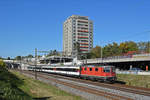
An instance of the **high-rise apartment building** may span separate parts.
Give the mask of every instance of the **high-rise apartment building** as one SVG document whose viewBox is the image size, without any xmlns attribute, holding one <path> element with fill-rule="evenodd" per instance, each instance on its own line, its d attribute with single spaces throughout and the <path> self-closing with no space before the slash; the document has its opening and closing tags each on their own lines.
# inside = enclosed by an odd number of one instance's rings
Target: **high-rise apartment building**
<svg viewBox="0 0 150 100">
<path fill-rule="evenodd" d="M 89 20 L 87 16 L 83 16 L 73 15 L 71 16 L 64 22 L 63 27 L 63 53 L 64 51 L 66 55 L 70 55 L 74 53 L 75 51 L 75 47 L 74 45 L 75 43 L 79 43 L 80 50 L 82 53 L 86 53 L 92 49 L 93 47 L 93 22 L 90 20 Z"/>
</svg>

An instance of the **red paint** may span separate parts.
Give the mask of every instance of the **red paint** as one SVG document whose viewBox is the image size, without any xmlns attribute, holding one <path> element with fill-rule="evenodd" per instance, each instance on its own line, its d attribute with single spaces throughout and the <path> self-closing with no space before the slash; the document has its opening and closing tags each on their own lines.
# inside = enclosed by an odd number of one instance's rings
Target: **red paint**
<svg viewBox="0 0 150 100">
<path fill-rule="evenodd" d="M 148 71 L 148 66 L 146 66 L 146 71 Z"/>
</svg>

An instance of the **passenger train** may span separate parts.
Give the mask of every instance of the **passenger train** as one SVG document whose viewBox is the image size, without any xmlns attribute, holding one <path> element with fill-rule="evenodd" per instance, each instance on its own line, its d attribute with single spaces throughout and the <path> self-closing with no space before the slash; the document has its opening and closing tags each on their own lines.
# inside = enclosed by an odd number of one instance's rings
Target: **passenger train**
<svg viewBox="0 0 150 100">
<path fill-rule="evenodd" d="M 36 67 L 36 68 L 33 66 L 28 67 L 28 70 L 32 70 L 32 71 L 36 69 L 36 71 L 39 71 L 44 72 L 57 74 L 64 75 L 68 76 L 81 78 L 85 79 L 89 79 L 94 80 L 103 81 L 114 82 L 116 79 L 115 67 L 114 66 L 104 65 L 82 65 L 78 66 L 72 65 L 62 65 L 52 66 L 48 65 L 50 66 L 46 66 Z"/>
</svg>

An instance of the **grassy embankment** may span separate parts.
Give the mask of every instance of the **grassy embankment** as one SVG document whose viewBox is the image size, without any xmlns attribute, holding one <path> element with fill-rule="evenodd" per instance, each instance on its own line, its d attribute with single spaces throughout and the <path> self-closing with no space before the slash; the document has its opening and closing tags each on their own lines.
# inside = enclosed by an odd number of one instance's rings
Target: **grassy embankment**
<svg viewBox="0 0 150 100">
<path fill-rule="evenodd" d="M 117 74 L 117 80 L 126 82 L 126 85 L 128 85 L 142 87 L 150 88 L 150 76 L 148 75 L 137 75 L 123 74 Z"/>
<path fill-rule="evenodd" d="M 23 79 L 24 83 L 25 84 L 19 87 L 19 88 L 30 95 L 31 97 L 36 98 L 42 98 L 46 97 L 50 98 L 46 100 L 79 100 L 84 99 L 78 96 L 75 96 L 73 95 L 63 91 L 59 89 L 54 86 L 52 86 L 48 84 L 41 82 L 37 80 L 32 79 L 21 74 L 17 72 L 12 72 L 16 75 L 18 75 L 16 76 L 20 78 L 18 79 Z"/>
<path fill-rule="evenodd" d="M 23 85 L 23 81 L 18 78 L 13 74 L 9 72 L 6 68 L 5 64 L 0 58 L 0 100 L 31 100 L 31 97 L 19 88 L 18 88 L 22 83 Z"/>
<path fill-rule="evenodd" d="M 4 66 L 0 64 L 0 100 L 32 100 L 34 97 L 37 100 L 79 100 L 84 99 L 78 96 L 75 96 L 66 92 L 62 91 L 56 87 L 33 79 L 25 76 L 21 74 L 18 72 L 13 71 L 9 72 Z M 1 60 L 0 62 L 1 64 Z"/>
</svg>

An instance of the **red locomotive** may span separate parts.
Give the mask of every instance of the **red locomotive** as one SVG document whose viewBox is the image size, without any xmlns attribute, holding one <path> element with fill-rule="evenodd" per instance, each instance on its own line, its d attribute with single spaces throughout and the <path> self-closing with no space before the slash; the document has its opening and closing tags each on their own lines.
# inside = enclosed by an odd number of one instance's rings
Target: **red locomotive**
<svg viewBox="0 0 150 100">
<path fill-rule="evenodd" d="M 115 67 L 113 66 L 82 66 L 81 69 L 81 77 L 85 77 L 91 79 L 97 80 L 108 81 L 115 81 L 116 79 Z"/>
</svg>

